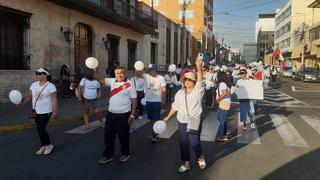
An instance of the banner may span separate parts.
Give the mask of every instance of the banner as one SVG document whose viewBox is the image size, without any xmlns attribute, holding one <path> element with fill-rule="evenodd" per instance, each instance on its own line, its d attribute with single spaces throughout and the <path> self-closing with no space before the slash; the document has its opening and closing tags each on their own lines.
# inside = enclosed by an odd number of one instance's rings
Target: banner
<svg viewBox="0 0 320 180">
<path fill-rule="evenodd" d="M 264 99 L 263 81 L 261 80 L 245 80 L 240 82 L 242 83 L 238 85 L 240 86 L 235 89 L 235 94 L 237 95 L 237 99 L 258 99 L 260 100 Z"/>
</svg>

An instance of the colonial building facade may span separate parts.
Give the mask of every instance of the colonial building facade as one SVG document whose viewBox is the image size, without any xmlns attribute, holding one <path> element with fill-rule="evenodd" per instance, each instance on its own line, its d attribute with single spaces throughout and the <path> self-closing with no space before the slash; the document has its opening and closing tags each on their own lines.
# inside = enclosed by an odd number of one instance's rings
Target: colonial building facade
<svg viewBox="0 0 320 180">
<path fill-rule="evenodd" d="M 35 80 L 34 70 L 40 67 L 44 67 L 50 70 L 55 80 L 58 79 L 60 67 L 64 64 L 69 64 L 72 71 L 78 76 L 82 75 L 85 65 L 85 59 L 91 56 L 96 57 L 99 61 L 99 71 L 103 72 L 107 69 L 112 69 L 114 66 L 121 65 L 133 71 L 133 65 L 136 60 L 140 60 L 146 63 L 155 63 L 164 69 L 168 63 L 165 59 L 166 53 L 165 49 L 169 46 L 174 47 L 171 41 L 169 45 L 166 41 L 162 41 L 160 38 L 166 39 L 166 34 L 161 34 L 162 29 L 167 28 L 170 24 L 170 29 L 174 28 L 176 24 L 163 17 L 159 17 L 157 13 L 152 13 L 150 7 L 135 0 L 122 1 L 118 0 L 85 0 L 80 2 L 76 0 L 1 0 L 0 5 L 0 81 L 3 82 L 0 88 L 0 102 L 4 102 L 9 101 L 7 97 L 10 90 L 17 89 L 22 91 L 27 90 L 31 82 Z M 187 56 L 187 50 L 184 50 L 184 56 Z M 181 31 L 178 27 L 176 31 Z"/>
</svg>

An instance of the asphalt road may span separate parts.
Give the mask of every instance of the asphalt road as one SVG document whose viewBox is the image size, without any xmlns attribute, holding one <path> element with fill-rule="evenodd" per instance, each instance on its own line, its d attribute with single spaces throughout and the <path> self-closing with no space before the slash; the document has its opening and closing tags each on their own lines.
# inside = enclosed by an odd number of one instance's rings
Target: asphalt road
<svg viewBox="0 0 320 180">
<path fill-rule="evenodd" d="M 156 144 L 149 142 L 146 137 L 152 128 L 149 122 L 131 133 L 131 158 L 125 163 L 117 161 L 119 155 L 119 144 L 117 144 L 115 160 L 107 165 L 99 165 L 97 161 L 101 158 L 104 147 L 103 137 L 105 130 L 98 128 L 85 134 L 70 134 L 66 132 L 81 125 L 81 123 L 49 127 L 52 142 L 55 146 L 54 152 L 48 156 L 36 156 L 35 152 L 39 146 L 39 140 L 35 129 L 16 132 L 0 133 L 0 180 L 7 180 L 95 180 L 106 179 L 110 180 L 133 179 L 165 179 L 169 180 L 182 179 L 214 179 L 218 180 L 241 179 L 247 180 L 256 179 L 318 179 L 320 170 L 320 90 L 320 84 L 295 82 L 288 79 L 281 81 L 277 89 L 269 89 L 265 91 L 266 100 L 259 102 L 259 110 L 256 116 L 256 122 L 257 128 L 243 132 L 238 121 L 239 106 L 235 103 L 229 113 L 229 128 L 232 132 L 230 141 L 225 143 L 207 140 L 201 142 L 207 162 L 207 167 L 204 171 L 200 171 L 192 154 L 191 171 L 181 175 L 177 170 L 180 165 L 178 136 L 173 127 L 172 134 L 167 138 L 163 138 Z M 207 119 L 206 123 L 211 124 L 215 121 L 214 112 L 206 110 L 203 116 Z M 292 92 L 292 86 L 298 87 Z M 315 91 L 313 92 L 303 92 L 302 86 L 305 91 Z M 210 134 L 210 129 L 205 131 Z M 216 126 L 212 126 L 213 131 Z"/>
</svg>

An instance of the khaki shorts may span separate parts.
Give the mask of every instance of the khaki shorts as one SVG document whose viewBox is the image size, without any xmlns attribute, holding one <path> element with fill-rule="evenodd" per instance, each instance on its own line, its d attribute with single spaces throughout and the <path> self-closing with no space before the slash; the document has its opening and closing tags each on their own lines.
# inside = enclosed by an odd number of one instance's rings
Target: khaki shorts
<svg viewBox="0 0 320 180">
<path fill-rule="evenodd" d="M 84 98 L 83 101 L 84 99 L 84 103 L 82 105 L 82 109 L 86 109 L 93 110 L 97 108 L 100 108 L 100 105 L 98 100 L 96 99 L 91 99 L 91 100 Z"/>
</svg>

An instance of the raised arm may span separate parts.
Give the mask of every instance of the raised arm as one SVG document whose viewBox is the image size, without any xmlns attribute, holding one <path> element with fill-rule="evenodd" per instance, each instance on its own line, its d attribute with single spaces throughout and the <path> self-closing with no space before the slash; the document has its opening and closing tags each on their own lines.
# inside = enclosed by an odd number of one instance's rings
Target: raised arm
<svg viewBox="0 0 320 180">
<path fill-rule="evenodd" d="M 197 71 L 197 79 L 198 81 L 202 81 L 203 79 L 203 69 L 202 71 L 203 65 L 203 61 L 202 60 L 198 58 L 196 61 Z"/>
</svg>

